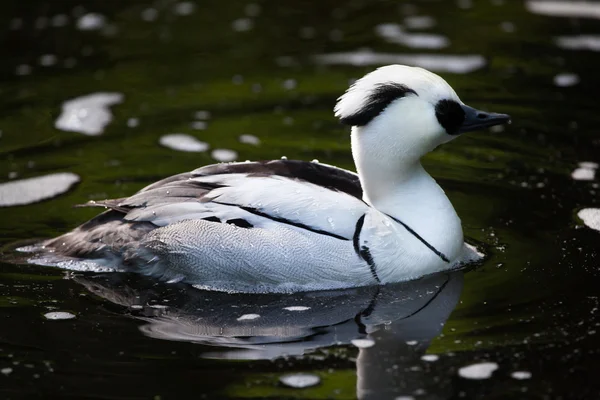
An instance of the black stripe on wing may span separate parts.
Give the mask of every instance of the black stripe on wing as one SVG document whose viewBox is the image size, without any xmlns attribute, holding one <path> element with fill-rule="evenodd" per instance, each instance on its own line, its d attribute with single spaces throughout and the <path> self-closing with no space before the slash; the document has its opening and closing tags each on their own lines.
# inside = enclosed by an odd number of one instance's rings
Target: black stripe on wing
<svg viewBox="0 0 600 400">
<path fill-rule="evenodd" d="M 296 222 L 280 217 L 276 217 L 251 207 L 243 206 L 229 203 L 219 202 L 213 200 L 212 203 L 227 206 L 236 207 L 255 215 L 263 217 L 280 223 L 290 225 L 316 233 L 332 237 L 341 240 L 347 241 L 348 239 L 344 237 L 331 232 L 325 231 L 315 228 L 309 226 L 301 223 Z"/>
</svg>

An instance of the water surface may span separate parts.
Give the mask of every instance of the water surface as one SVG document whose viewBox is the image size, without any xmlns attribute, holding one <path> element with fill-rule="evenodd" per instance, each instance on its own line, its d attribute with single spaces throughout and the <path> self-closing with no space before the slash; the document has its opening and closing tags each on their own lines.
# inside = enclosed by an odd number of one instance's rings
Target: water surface
<svg viewBox="0 0 600 400">
<path fill-rule="evenodd" d="M 14 243 L 59 235 L 92 217 L 96 211 L 70 207 L 90 200 L 125 196 L 158 179 L 219 160 L 289 158 L 320 161 L 353 169 L 347 129 L 333 119 L 332 106 L 350 82 L 379 65 L 398 62 L 424 66 L 441 74 L 470 106 L 512 114 L 512 126 L 464 136 L 427 156 L 423 163 L 444 188 L 462 219 L 466 236 L 489 256 L 480 268 L 457 275 L 444 275 L 406 284 L 333 293 L 248 297 L 203 292 L 183 285 L 165 285 L 131 275 L 67 274 L 60 270 L 30 265 L 0 264 L 0 397 L 129 398 L 385 398 L 445 399 L 456 398 L 598 398 L 599 283 L 598 180 L 592 163 L 599 163 L 597 96 L 600 40 L 600 2 L 480 1 L 217 2 L 135 1 L 30 1 L 0 3 L 0 24 L 3 58 L 0 73 L 0 184 L 67 173 L 70 182 L 29 188 L 26 204 L 0 202 L 0 243 L 8 254 Z"/>
</svg>

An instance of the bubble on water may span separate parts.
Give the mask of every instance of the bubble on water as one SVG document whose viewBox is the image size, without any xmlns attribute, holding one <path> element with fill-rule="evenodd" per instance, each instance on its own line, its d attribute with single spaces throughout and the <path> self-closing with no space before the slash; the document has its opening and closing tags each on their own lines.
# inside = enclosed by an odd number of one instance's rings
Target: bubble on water
<svg viewBox="0 0 600 400">
<path fill-rule="evenodd" d="M 22 64 L 18 66 L 17 66 L 15 70 L 16 75 L 21 76 L 23 76 L 31 74 L 32 70 L 31 66 L 30 66 L 26 64 Z"/>
<path fill-rule="evenodd" d="M 370 339 L 355 339 L 351 340 L 351 342 L 353 345 L 359 348 L 369 348 L 375 345 L 375 341 L 374 341 Z"/>
<path fill-rule="evenodd" d="M 279 380 L 283 385 L 294 388 L 306 388 L 318 385 L 321 381 L 319 377 L 316 375 L 304 373 L 298 373 L 294 374 L 290 374 L 281 376 Z"/>
<path fill-rule="evenodd" d="M 55 65 L 57 62 L 57 58 L 55 55 L 51 54 L 45 54 L 40 57 L 39 61 L 40 65 L 48 67 L 51 66 Z"/>
<path fill-rule="evenodd" d="M 245 9 L 245 14 L 250 17 L 255 17 L 261 14 L 261 7 L 259 4 L 251 3 L 245 6 L 244 11 Z"/>
<path fill-rule="evenodd" d="M 232 29 L 237 32 L 245 32 L 251 30 L 253 27 L 253 21 L 249 18 L 241 18 L 234 20 L 232 23 Z"/>
<path fill-rule="evenodd" d="M 487 379 L 491 377 L 492 373 L 498 369 L 498 364 L 491 362 L 483 362 L 481 363 L 474 364 L 460 368 L 458 372 L 459 376 L 468 379 L 473 379 L 478 380 L 483 379 Z"/>
<path fill-rule="evenodd" d="M 260 139 L 257 137 L 252 135 L 246 134 L 244 134 L 239 136 L 239 140 L 241 143 L 255 145 L 259 145 L 260 143 Z"/>
<path fill-rule="evenodd" d="M 127 119 L 127 126 L 130 128 L 134 128 L 139 126 L 140 122 L 138 118 L 132 118 L 134 117 Z"/>
<path fill-rule="evenodd" d="M 13 372 L 13 369 L 9 367 L 5 367 L 5 368 L 0 369 L 0 373 L 7 376 Z"/>
<path fill-rule="evenodd" d="M 230 162 L 235 160 L 239 157 L 236 151 L 228 149 L 214 149 L 211 153 L 212 158 L 218 161 L 223 162 Z"/>
<path fill-rule="evenodd" d="M 102 29 L 106 24 L 106 17 L 100 14 L 96 13 L 89 13 L 80 17 L 77 21 L 76 25 L 79 30 L 87 31 L 98 30 Z"/>
<path fill-rule="evenodd" d="M 204 121 L 193 121 L 190 126 L 194 129 L 197 130 L 205 130 L 207 127 L 207 123 Z"/>
<path fill-rule="evenodd" d="M 511 377 L 515 379 L 520 380 L 530 379 L 532 376 L 531 372 L 527 371 L 516 371 L 511 373 Z"/>
<path fill-rule="evenodd" d="M 282 85 L 284 89 L 288 90 L 292 90 L 296 88 L 297 84 L 297 82 L 293 79 L 286 79 L 283 83 Z"/>
<path fill-rule="evenodd" d="M 208 111 L 204 110 L 199 110 L 201 111 L 196 111 L 194 114 L 194 118 L 198 120 L 205 120 L 210 119 L 211 115 L 212 114 Z"/>
<path fill-rule="evenodd" d="M 412 29 L 427 29 L 431 28 L 435 26 L 436 22 L 434 18 L 429 16 L 409 16 L 404 19 L 404 24 L 407 28 Z"/>
<path fill-rule="evenodd" d="M 143 21 L 150 22 L 155 21 L 158 17 L 158 12 L 156 9 L 152 8 L 145 8 L 141 13 L 141 17 Z"/>
<path fill-rule="evenodd" d="M 516 31 L 516 27 L 515 24 L 509 21 L 504 21 L 506 22 L 502 22 L 500 25 L 501 30 L 508 33 L 512 33 Z"/>
<path fill-rule="evenodd" d="M 55 122 L 55 128 L 65 131 L 77 132 L 93 136 L 99 135 L 103 133 L 106 126 L 112 121 L 113 117 L 109 107 L 113 105 L 121 103 L 124 99 L 124 95 L 120 93 L 94 93 L 89 95 L 78 97 L 64 102 L 62 106 L 62 113 Z"/>
<path fill-rule="evenodd" d="M 241 321 L 254 320 L 260 318 L 260 315 L 258 314 L 245 314 L 237 318 L 237 321 Z"/>
<path fill-rule="evenodd" d="M 554 84 L 559 87 L 568 87 L 576 85 L 580 82 L 580 79 L 578 75 L 573 73 L 561 73 L 556 75 L 553 79 Z"/>
<path fill-rule="evenodd" d="M 52 17 L 51 22 L 52 26 L 57 27 L 62 27 L 67 25 L 69 19 L 67 15 L 63 14 L 59 14 Z"/>
<path fill-rule="evenodd" d="M 44 315 L 45 318 L 51 320 L 63 320 L 72 319 L 76 317 L 74 314 L 68 312 L 64 312 L 57 311 L 53 312 L 49 312 L 45 314 Z"/>
<path fill-rule="evenodd" d="M 55 197 L 68 191 L 72 186 L 80 181 L 79 175 L 71 173 L 66 172 L 62 173 L 57 173 L 36 177 L 7 182 L 0 184 L 0 207 L 16 206 L 29 204 Z"/>
<path fill-rule="evenodd" d="M 176 133 L 174 134 L 168 134 L 163 136 L 159 139 L 159 143 L 163 146 L 175 150 L 187 152 L 203 152 L 209 150 L 209 145 L 206 143 L 199 140 L 193 136 L 181 133 Z"/>
<path fill-rule="evenodd" d="M 195 4 L 189 1 L 185 1 L 183 2 L 177 3 L 174 7 L 174 13 L 181 16 L 186 16 L 190 15 L 194 12 L 196 7 Z"/>
<path fill-rule="evenodd" d="M 284 307 L 283 309 L 289 311 L 305 311 L 311 309 L 311 307 L 301 306 L 292 306 L 288 307 Z"/>
<path fill-rule="evenodd" d="M 420 358 L 424 361 L 433 362 L 438 360 L 439 358 L 439 356 L 434 354 L 427 354 L 425 355 L 424 355 Z"/>
</svg>

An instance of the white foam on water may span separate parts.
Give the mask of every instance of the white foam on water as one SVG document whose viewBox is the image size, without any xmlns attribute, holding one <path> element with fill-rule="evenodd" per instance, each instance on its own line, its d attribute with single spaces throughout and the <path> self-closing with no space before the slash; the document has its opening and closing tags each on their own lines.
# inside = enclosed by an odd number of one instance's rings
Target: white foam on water
<svg viewBox="0 0 600 400">
<path fill-rule="evenodd" d="M 574 1 L 568 0 L 562 1 L 552 0 L 554 1 L 538 0 L 530 0 L 526 2 L 526 7 L 529 12 L 542 15 L 557 17 L 567 17 L 571 18 L 575 17 L 582 18 L 591 18 L 600 19 L 600 2 Z"/>
<path fill-rule="evenodd" d="M 376 26 L 375 30 L 377 34 L 388 42 L 402 45 L 407 47 L 414 48 L 438 49 L 447 47 L 450 42 L 446 37 L 434 34 L 410 33 L 404 31 L 401 25 L 392 23 L 387 23 Z"/>
<path fill-rule="evenodd" d="M 150 22 L 155 21 L 158 17 L 158 12 L 156 9 L 152 8 L 145 8 L 141 13 L 141 17 L 143 21 Z"/>
<path fill-rule="evenodd" d="M 327 65 L 379 66 L 390 64 L 403 64 L 421 67 L 436 72 L 444 72 L 464 74 L 469 73 L 482 68 L 486 65 L 486 61 L 484 57 L 480 55 L 454 55 L 432 54 L 411 54 L 389 53 L 378 53 L 368 50 L 357 50 L 359 51 L 333 53 L 323 54 L 315 56 L 315 61 L 320 64 Z"/>
<path fill-rule="evenodd" d="M 577 215 L 583 222 L 587 226 L 593 230 L 600 231 L 600 208 L 587 208 L 579 211 Z"/>
<path fill-rule="evenodd" d="M 438 360 L 439 360 L 439 356 L 434 354 L 428 354 L 424 355 L 420 358 L 424 361 L 430 362 L 434 362 Z"/>
<path fill-rule="evenodd" d="M 23 76 L 31 74 L 32 70 L 31 66 L 30 66 L 26 64 L 22 64 L 18 66 L 17 66 L 15 70 L 16 75 L 21 76 Z"/>
<path fill-rule="evenodd" d="M 595 179 L 596 171 L 599 167 L 597 163 L 591 162 L 580 162 L 575 170 L 572 171 L 571 175 L 572 179 L 576 180 L 585 181 L 590 181 Z"/>
<path fill-rule="evenodd" d="M 532 376 L 531 372 L 527 371 L 516 371 L 511 373 L 511 377 L 518 380 L 523 380 L 530 379 Z"/>
<path fill-rule="evenodd" d="M 204 110 L 199 110 L 201 111 L 196 111 L 194 114 L 194 118 L 198 120 L 205 120 L 210 119 L 211 115 L 212 114 L 208 111 Z"/>
<path fill-rule="evenodd" d="M 87 31 L 98 30 L 102 29 L 106 24 L 106 19 L 103 15 L 96 13 L 89 13 L 80 17 L 77 21 L 76 25 L 79 30 Z"/>
<path fill-rule="evenodd" d="M 578 75 L 573 73 L 560 73 L 555 76 L 553 80 L 555 86 L 562 87 L 568 87 L 573 86 L 579 83 L 580 79 Z"/>
<path fill-rule="evenodd" d="M 318 376 L 312 374 L 300 373 L 292 374 L 285 375 L 280 377 L 279 380 L 283 385 L 294 388 L 305 388 L 315 386 L 319 384 L 321 380 Z"/>
<path fill-rule="evenodd" d="M 57 62 L 57 58 L 55 55 L 51 54 L 45 54 L 40 57 L 39 61 L 40 65 L 48 67 L 51 66 L 55 65 Z"/>
<path fill-rule="evenodd" d="M 237 19 L 232 22 L 232 29 L 237 32 L 244 32 L 248 31 L 252 29 L 254 24 L 252 19 L 248 18 L 239 18 L 241 19 Z"/>
<path fill-rule="evenodd" d="M 80 181 L 79 175 L 67 172 L 57 173 L 37 177 L 29 178 L 7 182 L 0 184 L 0 207 L 16 206 L 29 204 L 55 197 L 68 191 L 72 186 Z"/>
<path fill-rule="evenodd" d="M 498 369 L 498 364 L 491 362 L 484 362 L 480 363 L 474 364 L 460 368 L 458 372 L 459 376 L 468 379 L 473 379 L 478 380 L 487 379 L 491 377 L 492 373 Z"/>
<path fill-rule="evenodd" d="M 237 321 L 239 321 L 254 320 L 260 318 L 260 315 L 258 314 L 245 314 L 237 318 Z"/>
<path fill-rule="evenodd" d="M 113 117 L 109 107 L 113 105 L 121 103 L 124 99 L 124 95 L 120 93 L 98 92 L 72 99 L 64 102 L 62 106 L 62 112 L 55 122 L 55 128 L 65 131 L 78 132 L 86 135 L 95 136 L 102 134 L 106 126 L 112 121 Z"/>
<path fill-rule="evenodd" d="M 191 123 L 191 127 L 196 130 L 204 130 L 206 129 L 208 124 L 204 121 L 194 121 Z"/>
<path fill-rule="evenodd" d="M 570 50 L 579 50 L 600 51 L 600 35 L 578 35 L 574 36 L 562 36 L 555 38 L 555 42 L 557 46 L 563 49 Z"/>
<path fill-rule="evenodd" d="M 375 345 L 375 341 L 374 341 L 370 339 L 355 339 L 351 340 L 351 342 L 353 345 L 359 348 L 369 348 Z"/>
<path fill-rule="evenodd" d="M 176 134 L 170 134 L 162 136 L 159 140 L 159 143 L 163 146 L 174 150 L 188 152 L 203 152 L 209 150 L 209 145 L 206 143 L 201 141 L 190 135 L 178 133 Z"/>
<path fill-rule="evenodd" d="M 404 24 L 407 28 L 412 29 L 427 29 L 431 28 L 435 26 L 436 22 L 434 18 L 429 16 L 409 16 L 404 19 Z"/>
<path fill-rule="evenodd" d="M 305 311 L 311 309 L 311 307 L 301 306 L 292 306 L 288 307 L 284 307 L 283 309 L 289 311 Z"/>
<path fill-rule="evenodd" d="M 255 145 L 259 145 L 260 143 L 260 139 L 257 137 L 253 135 L 245 134 L 239 136 L 239 140 L 241 143 Z"/>
<path fill-rule="evenodd" d="M 4 375 L 8 375 L 12 373 L 13 371 L 13 369 L 9 367 L 4 368 L 0 369 L 0 373 Z"/>
<path fill-rule="evenodd" d="M 187 1 L 183 1 L 185 2 L 180 2 L 175 5 L 174 8 L 174 13 L 181 16 L 185 16 L 190 15 L 195 11 L 196 6 L 193 2 Z"/>
<path fill-rule="evenodd" d="M 235 161 L 238 157 L 238 155 L 236 151 L 227 149 L 216 149 L 211 152 L 211 157 L 216 160 L 222 162 L 228 162 Z"/>
<path fill-rule="evenodd" d="M 61 312 L 58 311 L 54 312 L 49 312 L 45 314 L 44 315 L 45 318 L 51 320 L 63 320 L 72 319 L 76 317 L 74 314 L 67 312 Z"/>
</svg>

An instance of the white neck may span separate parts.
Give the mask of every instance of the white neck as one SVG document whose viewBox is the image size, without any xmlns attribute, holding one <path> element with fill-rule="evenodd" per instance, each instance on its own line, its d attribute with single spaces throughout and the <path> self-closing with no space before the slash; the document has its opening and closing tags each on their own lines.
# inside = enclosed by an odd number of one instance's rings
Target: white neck
<svg viewBox="0 0 600 400">
<path fill-rule="evenodd" d="M 460 250 L 463 244 L 463 239 L 461 223 L 452 205 L 442 189 L 421 165 L 419 153 L 410 148 L 400 148 L 393 145 L 381 145 L 382 141 L 374 142 L 382 137 L 366 127 L 352 127 L 352 151 L 364 193 L 363 199 L 374 208 L 405 223 L 436 248 L 449 256 Z"/>
</svg>

